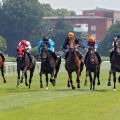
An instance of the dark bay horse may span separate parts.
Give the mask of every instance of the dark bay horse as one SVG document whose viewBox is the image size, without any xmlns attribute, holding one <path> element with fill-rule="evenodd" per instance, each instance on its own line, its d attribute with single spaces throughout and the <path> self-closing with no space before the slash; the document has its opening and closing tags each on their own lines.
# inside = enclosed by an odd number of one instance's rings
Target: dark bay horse
<svg viewBox="0 0 120 120">
<path fill-rule="evenodd" d="M 52 75 L 50 77 L 50 82 L 51 82 L 53 86 L 55 86 L 57 75 L 59 71 L 61 62 L 61 56 L 56 62 L 52 55 L 49 51 L 47 45 L 48 44 L 44 44 L 43 48 L 42 46 L 40 57 L 41 55 L 41 61 L 40 76 L 40 88 L 43 88 L 42 78 L 42 74 L 45 74 L 46 78 L 46 89 L 48 89 L 48 79 L 49 81 L 48 74 Z"/>
<path fill-rule="evenodd" d="M 68 48 L 69 52 L 68 56 L 65 60 L 65 66 L 66 70 L 68 73 L 68 81 L 67 86 L 70 87 L 71 85 L 72 89 L 75 89 L 75 86 L 73 84 L 72 77 L 72 73 L 75 72 L 76 72 L 77 77 L 76 80 L 77 84 L 77 88 L 80 88 L 80 76 L 83 69 L 83 64 L 81 59 L 79 58 L 78 51 L 76 51 L 76 47 L 77 47 L 75 44 L 75 39 L 70 39 L 69 42 L 69 50 Z"/>
<path fill-rule="evenodd" d="M 0 54 L 0 64 L 1 74 L 3 78 L 3 82 L 6 83 L 6 80 L 4 74 L 4 66 L 5 58 L 3 54 L 1 52 Z"/>
<path fill-rule="evenodd" d="M 20 82 L 22 83 L 25 75 L 25 85 L 28 86 L 29 85 L 29 89 L 31 84 L 31 83 L 34 71 L 36 64 L 36 62 L 34 58 L 33 61 L 35 62 L 32 62 L 28 56 L 28 55 L 25 51 L 23 47 L 19 47 L 17 53 L 18 53 L 17 56 L 17 72 L 18 76 L 17 80 L 18 78 L 17 82 L 17 86 L 15 87 L 18 87 Z M 27 70 L 29 70 L 30 71 L 29 84 L 27 83 Z M 22 70 L 22 75 L 20 79 L 20 73 Z"/>
<path fill-rule="evenodd" d="M 119 40 L 115 42 L 116 46 L 115 44 L 116 47 L 115 47 L 110 61 L 111 65 L 109 73 L 108 86 L 111 86 L 111 76 L 113 73 L 113 79 L 114 85 L 113 89 L 116 90 L 116 80 L 117 76 L 116 78 L 116 72 L 120 72 L 120 40 Z M 120 82 L 120 75 L 118 78 L 118 82 Z"/>
<path fill-rule="evenodd" d="M 86 69 L 86 73 L 85 86 L 87 83 L 87 78 L 89 75 L 90 81 L 90 90 L 95 90 L 95 82 L 97 76 L 98 82 L 97 84 L 100 85 L 100 79 L 99 81 L 100 73 L 100 69 L 101 63 L 98 58 L 97 56 L 94 48 L 89 48 L 89 49 L 85 57 L 85 63 Z M 92 74 L 93 72 L 93 76 L 92 78 Z"/>
</svg>

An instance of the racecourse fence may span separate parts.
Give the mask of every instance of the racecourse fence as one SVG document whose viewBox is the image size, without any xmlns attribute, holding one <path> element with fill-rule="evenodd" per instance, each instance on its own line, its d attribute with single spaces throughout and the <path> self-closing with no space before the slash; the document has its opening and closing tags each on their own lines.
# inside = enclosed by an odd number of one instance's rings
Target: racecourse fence
<svg viewBox="0 0 120 120">
<path fill-rule="evenodd" d="M 16 75 L 17 73 L 17 66 L 16 62 L 5 62 L 5 75 Z M 110 62 L 108 61 L 103 61 L 101 67 L 101 69 L 104 69 L 109 70 L 110 68 Z M 35 73 L 38 74 L 39 74 L 40 68 L 40 62 L 37 62 L 36 64 Z M 60 72 L 65 72 L 66 71 L 65 68 L 65 64 L 66 63 L 62 62 L 60 68 Z"/>
</svg>

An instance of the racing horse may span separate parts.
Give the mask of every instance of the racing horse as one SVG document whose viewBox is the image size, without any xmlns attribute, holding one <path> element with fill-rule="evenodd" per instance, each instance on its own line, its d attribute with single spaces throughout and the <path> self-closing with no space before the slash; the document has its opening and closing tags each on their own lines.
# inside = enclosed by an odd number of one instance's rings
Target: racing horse
<svg viewBox="0 0 120 120">
<path fill-rule="evenodd" d="M 6 80 L 4 74 L 4 66 L 5 58 L 3 54 L 1 52 L 0 54 L 0 64 L 1 74 L 3 78 L 3 82 L 6 83 Z"/>
<path fill-rule="evenodd" d="M 77 84 L 77 88 L 80 88 L 80 76 L 83 69 L 83 63 L 78 54 L 79 54 L 77 50 L 75 49 L 80 46 L 76 46 L 75 43 L 75 39 L 69 39 L 68 45 L 69 43 L 68 48 L 68 53 L 69 53 L 67 57 L 66 59 L 65 57 L 65 68 L 68 74 L 68 78 L 67 87 L 72 87 L 72 89 L 75 89 L 75 86 L 73 85 L 72 74 L 74 72 L 76 72 L 76 77 L 77 75 L 76 80 Z"/>
<path fill-rule="evenodd" d="M 36 62 L 35 58 L 32 56 L 33 58 L 33 62 L 31 61 L 28 55 L 28 54 L 22 46 L 20 46 L 17 50 L 17 61 L 16 59 L 17 63 L 17 75 L 18 75 L 17 79 L 17 83 L 16 87 L 18 87 L 20 82 L 21 83 L 22 83 L 25 76 L 25 85 L 30 87 L 28 88 L 30 88 L 31 84 L 34 71 L 35 70 Z M 28 69 L 30 72 L 29 81 L 29 85 L 27 82 L 27 73 Z M 22 70 L 22 74 L 20 77 L 20 73 Z"/>
<path fill-rule="evenodd" d="M 116 89 L 116 80 L 117 76 L 116 78 L 116 72 L 120 72 L 120 40 L 116 41 L 115 42 L 114 51 L 112 51 L 112 55 L 110 61 L 111 66 L 110 69 L 109 73 L 108 86 L 111 86 L 111 75 L 113 75 L 114 88 L 113 86 L 114 92 Z M 120 75 L 118 78 L 118 82 L 120 82 Z"/>
<path fill-rule="evenodd" d="M 50 77 L 50 81 L 54 87 L 56 83 L 56 81 L 57 75 L 59 71 L 61 62 L 61 57 L 56 60 L 55 59 L 48 49 L 48 45 L 46 42 L 41 49 L 40 53 L 41 61 L 40 76 L 40 88 L 43 88 L 42 78 L 42 74 L 45 74 L 46 80 L 46 89 L 48 89 L 48 80 L 49 82 L 48 74 L 52 75 Z"/>
<path fill-rule="evenodd" d="M 90 90 L 95 90 L 95 81 L 97 77 L 98 81 L 97 85 L 100 85 L 100 78 L 99 80 L 100 75 L 100 71 L 101 61 L 100 62 L 97 56 L 94 48 L 89 48 L 87 53 L 85 57 L 85 61 L 84 61 L 86 68 L 86 73 L 85 86 L 87 83 L 87 78 L 89 75 L 90 81 Z M 92 75 L 93 72 L 93 77 Z"/>
</svg>

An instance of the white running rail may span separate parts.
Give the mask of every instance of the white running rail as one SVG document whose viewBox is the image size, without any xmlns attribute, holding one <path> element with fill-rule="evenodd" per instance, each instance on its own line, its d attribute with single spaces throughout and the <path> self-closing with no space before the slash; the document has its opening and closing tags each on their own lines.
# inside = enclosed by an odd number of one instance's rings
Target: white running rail
<svg viewBox="0 0 120 120">
<path fill-rule="evenodd" d="M 5 62 L 5 75 L 16 75 L 17 73 L 17 67 L 16 62 Z M 109 70 L 110 68 L 110 62 L 109 61 L 106 61 L 102 62 L 101 70 L 102 69 L 104 69 Z M 40 62 L 37 62 L 36 64 L 35 73 L 38 73 L 39 75 L 40 67 Z M 64 64 L 66 63 L 62 62 L 60 68 L 60 72 L 65 72 L 66 71 L 64 66 L 66 66 Z M 84 67 L 84 69 L 85 69 L 85 68 Z"/>
</svg>

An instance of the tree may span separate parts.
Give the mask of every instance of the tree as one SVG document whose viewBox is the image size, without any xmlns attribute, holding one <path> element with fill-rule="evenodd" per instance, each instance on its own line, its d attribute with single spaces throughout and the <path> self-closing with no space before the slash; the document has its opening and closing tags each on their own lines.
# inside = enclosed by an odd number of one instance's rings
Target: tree
<svg viewBox="0 0 120 120">
<path fill-rule="evenodd" d="M 7 47 L 6 41 L 1 35 L 0 37 L 0 51 L 2 51 L 2 52 L 6 51 Z"/>
<path fill-rule="evenodd" d="M 56 45 L 56 50 L 58 50 L 62 49 L 62 45 L 69 31 L 73 31 L 73 27 L 71 25 L 67 24 L 64 22 L 64 18 L 61 18 L 60 20 L 59 18 L 55 26 L 54 37 L 54 38 Z"/>
<path fill-rule="evenodd" d="M 100 42 L 98 51 L 102 54 L 100 55 L 108 56 L 110 52 L 111 48 L 112 50 L 112 46 L 113 38 L 118 34 L 120 34 L 120 22 L 116 22 L 116 23 L 112 25 L 108 31 L 108 32 L 104 38 L 103 41 Z"/>
<path fill-rule="evenodd" d="M 41 8 L 40 9 L 41 5 L 38 0 L 19 0 L 21 1 L 15 0 L 3 0 L 3 4 L 2 4 L 0 12 L 1 12 L 0 19 L 1 19 L 0 28 L 3 30 L 0 30 L 0 34 L 5 37 L 8 45 L 8 53 L 11 55 L 15 55 L 15 52 L 16 46 L 21 39 L 25 39 L 30 40 L 31 38 L 32 33 L 38 24 L 41 20 L 43 15 L 43 12 Z M 13 46 L 10 45 L 12 44 Z"/>
</svg>

